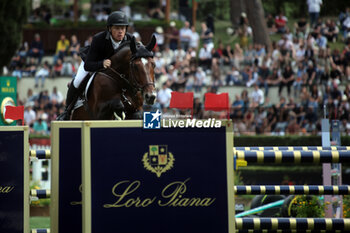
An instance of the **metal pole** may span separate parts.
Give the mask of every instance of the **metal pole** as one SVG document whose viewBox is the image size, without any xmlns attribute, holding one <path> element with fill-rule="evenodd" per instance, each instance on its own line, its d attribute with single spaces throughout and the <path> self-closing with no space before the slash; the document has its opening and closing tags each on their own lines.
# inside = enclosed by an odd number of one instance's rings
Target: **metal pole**
<svg viewBox="0 0 350 233">
<path fill-rule="evenodd" d="M 331 164 L 332 174 L 332 184 L 335 185 L 341 185 L 342 183 L 342 171 L 341 164 L 339 163 L 333 163 Z M 334 195 L 332 201 L 333 199 L 333 215 L 337 218 L 342 218 L 343 216 L 343 211 L 342 196 L 340 195 Z M 332 128 L 332 142 L 335 146 L 339 146 L 341 145 L 340 136 L 340 124 L 339 120 L 332 120 L 331 124 Z"/>
<path fill-rule="evenodd" d="M 322 145 L 323 147 L 330 146 L 330 129 L 329 120 L 326 118 L 327 114 L 326 105 L 324 105 L 324 117 L 321 121 L 322 137 Z M 321 166 L 323 166 L 323 185 L 332 185 L 331 176 L 331 164 L 329 163 L 325 163 Z M 332 218 L 333 216 L 333 211 L 331 203 L 332 201 L 332 196 L 326 194 L 324 199 L 325 205 L 325 217 L 328 218 Z"/>
<path fill-rule="evenodd" d="M 247 211 L 240 213 L 234 216 L 236 217 L 236 218 L 245 216 L 258 213 L 259 212 L 263 211 L 267 209 L 277 207 L 281 207 L 283 204 L 285 200 L 283 200 L 285 199 L 281 200 L 264 205 Z"/>
</svg>

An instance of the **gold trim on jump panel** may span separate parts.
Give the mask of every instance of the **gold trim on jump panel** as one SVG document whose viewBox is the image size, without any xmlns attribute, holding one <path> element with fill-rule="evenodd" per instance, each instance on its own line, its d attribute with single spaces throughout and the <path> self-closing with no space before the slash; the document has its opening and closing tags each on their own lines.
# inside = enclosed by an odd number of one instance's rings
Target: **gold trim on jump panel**
<svg viewBox="0 0 350 233">
<path fill-rule="evenodd" d="M 60 128 L 82 128 L 82 121 L 53 121 L 51 124 L 52 129 L 51 130 L 51 165 L 52 172 L 51 181 L 51 192 L 50 215 L 50 223 L 52 232 L 59 233 L 59 194 L 59 132 Z"/>
<path fill-rule="evenodd" d="M 0 131 L 23 131 L 23 186 L 24 184 L 23 191 L 24 191 L 23 198 L 23 228 L 24 232 L 28 232 L 30 231 L 29 220 L 29 205 L 30 205 L 29 201 L 30 189 L 28 183 L 29 185 L 29 162 L 28 158 L 29 152 L 29 130 L 28 126 L 0 126 Z"/>
<path fill-rule="evenodd" d="M 84 122 L 82 128 L 82 166 L 83 164 L 82 171 L 82 187 L 83 203 L 82 207 L 83 215 L 82 214 L 83 219 L 82 223 L 83 223 L 82 229 L 84 233 L 91 233 L 91 197 L 91 161 L 90 134 L 90 126 L 93 124 L 90 122 Z"/>
<path fill-rule="evenodd" d="M 227 175 L 227 187 L 228 209 L 228 221 L 229 233 L 234 233 L 235 231 L 235 222 L 234 224 L 235 214 L 234 185 L 234 169 L 233 152 L 231 148 L 233 147 L 233 141 L 234 137 L 233 132 L 233 126 L 231 121 L 225 121 L 225 122 L 226 130 L 226 153 Z"/>
<path fill-rule="evenodd" d="M 23 202 L 24 206 L 24 217 L 23 215 L 24 221 L 24 226 L 23 226 L 25 230 L 26 231 L 30 229 L 29 222 L 29 216 L 30 218 L 29 209 L 29 204 L 30 206 L 29 199 L 29 190 L 30 188 L 28 184 L 29 184 L 29 162 L 28 158 L 29 144 L 29 130 L 28 126 L 27 126 L 26 126 L 20 128 L 23 128 L 24 135 L 23 140 L 24 138 L 24 153 L 23 151 L 24 159 L 24 198 Z"/>
</svg>

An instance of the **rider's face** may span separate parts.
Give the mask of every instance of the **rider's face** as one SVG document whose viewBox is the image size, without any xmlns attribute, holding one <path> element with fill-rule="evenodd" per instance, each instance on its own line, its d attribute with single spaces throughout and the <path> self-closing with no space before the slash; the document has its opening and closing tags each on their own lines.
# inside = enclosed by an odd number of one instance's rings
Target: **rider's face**
<svg viewBox="0 0 350 233">
<path fill-rule="evenodd" d="M 120 26 L 114 25 L 110 27 L 110 31 L 114 40 L 116 41 L 120 41 L 124 38 L 126 31 L 126 26 Z"/>
</svg>

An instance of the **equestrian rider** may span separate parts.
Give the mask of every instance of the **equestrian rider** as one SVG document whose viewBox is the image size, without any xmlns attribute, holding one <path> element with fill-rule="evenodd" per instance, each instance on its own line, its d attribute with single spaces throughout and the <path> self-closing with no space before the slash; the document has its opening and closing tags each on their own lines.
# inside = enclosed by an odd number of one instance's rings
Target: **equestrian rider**
<svg viewBox="0 0 350 233">
<path fill-rule="evenodd" d="M 91 46 L 84 48 L 80 54 L 83 61 L 81 63 L 78 69 L 78 71 L 67 92 L 66 102 L 66 106 L 64 111 L 61 115 L 57 117 L 57 120 L 69 120 L 70 115 L 72 108 L 71 104 L 75 104 L 80 94 L 79 87 L 82 82 L 86 76 L 90 72 L 95 72 L 104 68 L 107 68 L 111 66 L 111 60 L 109 59 L 114 53 L 121 43 L 125 41 L 131 40 L 132 35 L 126 33 L 128 25 L 128 19 L 125 13 L 121 11 L 115 11 L 110 14 L 107 20 L 107 30 L 96 34 L 93 38 Z"/>
</svg>

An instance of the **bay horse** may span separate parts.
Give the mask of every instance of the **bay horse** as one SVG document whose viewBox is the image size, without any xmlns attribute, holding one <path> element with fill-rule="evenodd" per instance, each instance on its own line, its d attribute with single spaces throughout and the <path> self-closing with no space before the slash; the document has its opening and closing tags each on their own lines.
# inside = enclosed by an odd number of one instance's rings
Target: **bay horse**
<svg viewBox="0 0 350 233">
<path fill-rule="evenodd" d="M 155 64 L 152 51 L 156 43 L 156 39 L 153 34 L 151 41 L 145 46 L 140 43 L 135 43 L 135 36 L 129 41 L 122 43 L 118 48 L 115 54 L 110 58 L 111 62 L 111 67 L 96 73 L 85 96 L 84 106 L 74 110 L 71 117 L 72 120 L 113 120 L 121 118 L 130 119 L 142 119 L 142 104 L 153 105 L 156 99 L 155 85 L 154 80 L 154 72 Z"/>
</svg>

